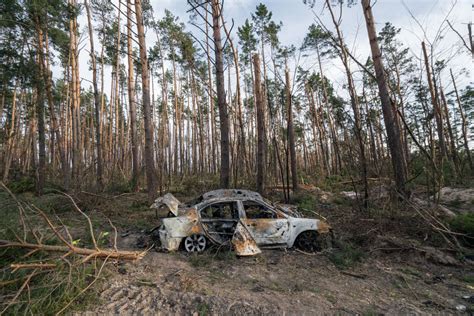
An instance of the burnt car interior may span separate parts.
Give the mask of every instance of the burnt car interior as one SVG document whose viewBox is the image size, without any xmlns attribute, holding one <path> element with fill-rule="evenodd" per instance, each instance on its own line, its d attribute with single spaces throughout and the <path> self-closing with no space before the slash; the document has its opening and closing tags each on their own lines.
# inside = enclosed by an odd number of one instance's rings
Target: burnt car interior
<svg viewBox="0 0 474 316">
<path fill-rule="evenodd" d="M 242 201 L 245 212 L 248 219 L 272 219 L 277 218 L 277 217 L 276 213 L 267 207 L 266 206 L 254 201 Z"/>
<path fill-rule="evenodd" d="M 201 210 L 201 220 L 203 227 L 212 238 L 214 238 L 221 243 L 225 242 L 231 239 L 233 235 L 239 219 L 239 214 L 237 202 L 219 202 L 208 205 Z"/>
</svg>

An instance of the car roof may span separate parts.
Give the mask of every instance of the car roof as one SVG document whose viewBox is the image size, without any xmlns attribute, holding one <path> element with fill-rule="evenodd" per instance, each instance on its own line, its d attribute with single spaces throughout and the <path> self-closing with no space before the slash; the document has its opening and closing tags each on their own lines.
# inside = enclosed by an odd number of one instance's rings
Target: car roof
<svg viewBox="0 0 474 316">
<path fill-rule="evenodd" d="M 220 190 L 215 190 L 207 192 L 202 195 L 202 201 L 213 200 L 222 198 L 223 199 L 246 199 L 263 200 L 262 196 L 258 193 L 253 191 L 240 189 L 218 189 Z"/>
</svg>

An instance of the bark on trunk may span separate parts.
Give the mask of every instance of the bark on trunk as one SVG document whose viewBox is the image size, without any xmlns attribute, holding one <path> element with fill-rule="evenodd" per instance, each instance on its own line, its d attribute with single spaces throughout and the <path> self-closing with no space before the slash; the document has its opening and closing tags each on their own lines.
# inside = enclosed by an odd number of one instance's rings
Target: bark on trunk
<svg viewBox="0 0 474 316">
<path fill-rule="evenodd" d="M 285 76 L 286 88 L 285 86 L 287 109 L 287 128 L 289 144 L 290 160 L 291 167 L 292 187 L 295 193 L 298 189 L 297 168 L 296 153 L 296 149 L 294 131 L 293 123 L 292 104 L 291 96 L 290 77 L 288 68 L 286 66 L 285 72 Z"/>
<path fill-rule="evenodd" d="M 97 69 L 94 46 L 93 33 L 93 29 L 91 19 L 90 9 L 87 0 L 84 1 L 87 14 L 90 42 L 90 54 L 92 66 L 94 102 L 95 129 L 96 147 L 96 180 L 98 189 L 100 192 L 103 188 L 103 179 L 102 181 L 103 174 L 101 145 L 100 126 L 100 101 L 97 82 Z"/>
<path fill-rule="evenodd" d="M 371 7 L 370 0 L 362 0 L 362 5 L 366 22 L 367 29 L 376 76 L 382 107 L 387 133 L 388 143 L 392 160 L 392 165 L 394 172 L 395 180 L 398 192 L 404 196 L 408 195 L 405 184 L 407 179 L 406 168 L 406 163 L 404 158 L 403 149 L 399 127 L 395 120 L 396 120 L 396 114 L 394 106 L 390 98 L 381 57 L 381 52 L 377 40 L 377 36 L 374 23 L 374 19 Z"/>
<path fill-rule="evenodd" d="M 443 158 L 447 157 L 446 149 L 445 140 L 443 132 L 443 128 L 442 113 L 439 105 L 437 96 L 436 87 L 434 84 L 427 52 L 425 43 L 422 41 L 422 47 L 424 58 L 428 84 L 432 103 L 433 107 L 437 130 L 438 138 L 441 154 Z"/>
<path fill-rule="evenodd" d="M 154 138 L 151 107 L 150 100 L 150 87 L 147 55 L 145 38 L 141 4 L 141 0 L 136 0 L 135 3 L 136 20 L 140 52 L 140 60 L 142 68 L 141 78 L 142 76 L 142 89 L 143 97 L 142 98 L 144 123 L 145 143 L 145 163 L 147 180 L 148 194 L 149 200 L 153 201 L 156 194 L 156 181 L 153 146 L 154 142 L 153 138 Z"/>
<path fill-rule="evenodd" d="M 212 5 L 213 31 L 213 38 L 215 51 L 216 80 L 218 105 L 219 113 L 221 138 L 220 141 L 221 148 L 220 185 L 223 188 L 228 188 L 230 180 L 229 155 L 229 122 L 227 110 L 224 81 L 223 50 L 221 41 L 220 24 L 221 13 L 219 0 L 212 0 L 211 7 Z"/>
<path fill-rule="evenodd" d="M 256 183 L 258 192 L 263 193 L 264 187 L 265 163 L 265 125 L 264 104 L 262 96 L 262 88 L 260 68 L 260 64 L 259 55 L 255 54 L 253 58 L 255 85 L 255 98 L 257 117 L 257 153 L 256 158 L 257 174 Z"/>
<path fill-rule="evenodd" d="M 134 75 L 134 68 L 132 56 L 133 52 L 132 43 L 132 22 L 132 16 L 131 1 L 127 0 L 127 40 L 128 74 L 128 97 L 129 101 L 130 121 L 130 136 L 131 140 L 132 162 L 132 176 L 131 180 L 132 190 L 135 191 L 138 189 L 139 168 L 138 155 L 138 142 L 136 120 L 136 107 L 135 98 Z"/>
</svg>

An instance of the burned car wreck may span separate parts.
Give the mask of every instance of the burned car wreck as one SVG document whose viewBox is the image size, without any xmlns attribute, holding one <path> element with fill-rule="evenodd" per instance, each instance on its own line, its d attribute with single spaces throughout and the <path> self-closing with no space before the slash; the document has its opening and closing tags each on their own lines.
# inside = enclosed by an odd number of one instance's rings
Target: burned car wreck
<svg viewBox="0 0 474 316">
<path fill-rule="evenodd" d="M 304 218 L 289 207 L 268 202 L 258 193 L 246 190 L 226 189 L 207 192 L 192 202 L 183 204 L 169 193 L 157 199 L 150 208 L 161 208 L 166 206 L 169 210 L 168 217 L 162 219 L 162 224 L 159 228 L 159 234 L 162 248 L 169 251 L 175 251 L 182 248 L 189 252 L 203 252 L 210 244 L 225 245 L 231 245 L 238 256 L 248 256 L 255 255 L 261 252 L 261 248 L 276 247 L 290 248 L 294 246 L 307 251 L 316 251 L 322 249 L 321 240 L 328 240 L 324 236 L 330 236 L 331 227 L 323 220 Z"/>
</svg>

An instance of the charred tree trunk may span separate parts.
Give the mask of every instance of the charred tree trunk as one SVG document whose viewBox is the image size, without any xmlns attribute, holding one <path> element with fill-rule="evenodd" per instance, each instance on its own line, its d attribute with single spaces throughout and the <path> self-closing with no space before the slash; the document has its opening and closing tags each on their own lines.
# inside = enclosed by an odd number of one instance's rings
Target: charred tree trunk
<svg viewBox="0 0 474 316">
<path fill-rule="evenodd" d="M 220 141 L 221 148 L 220 185 L 223 188 L 228 188 L 230 180 L 229 141 L 229 122 L 227 109 L 224 76 L 223 53 L 223 49 L 221 41 L 220 23 L 221 13 L 219 0 L 212 0 L 211 6 L 212 8 L 213 32 L 213 36 L 215 55 L 216 77 L 217 93 L 217 97 L 219 113 L 221 138 Z"/>
<path fill-rule="evenodd" d="M 293 123 L 292 104 L 291 96 L 290 77 L 288 68 L 286 66 L 285 73 L 285 78 L 286 86 L 285 88 L 287 108 L 287 129 L 289 145 L 290 159 L 291 168 L 292 186 L 294 193 L 298 190 L 297 168 L 296 153 L 296 149 L 294 131 Z"/>
<path fill-rule="evenodd" d="M 262 93 L 262 88 L 260 68 L 260 64 L 259 55 L 255 54 L 253 58 L 255 85 L 255 99 L 257 115 L 257 151 L 256 160 L 257 172 L 256 183 L 258 192 L 263 193 L 264 187 L 265 163 L 265 128 L 264 105 Z"/>
</svg>

